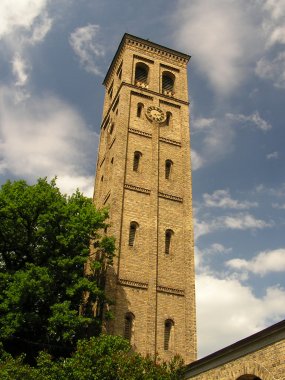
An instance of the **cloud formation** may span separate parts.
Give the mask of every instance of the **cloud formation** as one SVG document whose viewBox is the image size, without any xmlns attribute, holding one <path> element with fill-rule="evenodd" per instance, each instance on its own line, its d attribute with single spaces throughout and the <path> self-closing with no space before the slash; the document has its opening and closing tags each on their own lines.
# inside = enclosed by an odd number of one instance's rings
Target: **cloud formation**
<svg viewBox="0 0 285 380">
<path fill-rule="evenodd" d="M 217 190 L 212 194 L 206 194 L 208 193 L 203 194 L 203 198 L 204 200 L 205 206 L 210 207 L 224 208 L 228 208 L 240 210 L 247 209 L 253 207 L 258 207 L 258 202 L 240 201 L 231 198 L 229 190 L 225 190 L 221 189 L 222 190 Z"/>
<path fill-rule="evenodd" d="M 98 64 L 98 58 L 99 58 L 105 55 L 105 48 L 98 41 L 98 35 L 100 30 L 100 26 L 95 24 L 89 25 L 82 27 L 78 28 L 73 32 L 71 34 L 69 40 L 70 44 L 73 49 L 75 53 L 79 58 L 81 64 L 86 71 L 92 73 L 96 75 L 102 75 L 101 71 Z"/>
<path fill-rule="evenodd" d="M 0 40 L 6 48 L 5 54 L 11 63 L 11 70 L 15 77 L 15 86 L 25 86 L 28 82 L 30 73 L 32 66 L 30 63 L 30 51 L 33 46 L 43 41 L 45 37 L 51 28 L 53 20 L 49 16 L 47 10 L 48 0 L 4 0 L 0 2 Z M 3 47 L 0 44 L 0 52 Z"/>
<path fill-rule="evenodd" d="M 276 150 L 275 152 L 270 153 L 266 155 L 266 158 L 269 160 L 273 159 L 277 159 L 279 158 L 279 154 Z"/>
<path fill-rule="evenodd" d="M 267 222 L 261 219 L 257 219 L 252 215 L 246 212 L 242 212 L 235 215 L 229 215 L 216 217 L 211 219 L 208 216 L 207 221 L 195 219 L 195 237 L 197 241 L 199 237 L 207 234 L 212 233 L 216 231 L 229 229 L 232 230 L 257 230 L 272 227 L 272 222 Z"/>
<path fill-rule="evenodd" d="M 223 0 L 214 1 L 210 0 L 195 0 L 190 2 L 185 0 L 180 0 L 176 16 L 179 21 L 176 37 L 176 41 L 183 51 L 188 51 L 194 56 L 197 63 L 197 68 L 204 74 L 206 74 L 213 88 L 218 92 L 224 95 L 233 91 L 244 80 L 248 64 L 254 62 L 254 58 L 260 44 L 259 36 L 256 32 L 256 21 L 252 7 L 248 2 L 243 0 L 238 2 Z"/>
<path fill-rule="evenodd" d="M 73 191 L 78 187 L 90 196 L 93 188 L 93 171 L 91 177 L 88 171 L 95 162 L 95 158 L 98 136 L 90 131 L 79 114 L 67 104 L 54 96 L 48 95 L 36 98 L 30 97 L 19 102 L 16 91 L 2 87 L 0 102 L 0 173 L 4 174 L 8 172 L 13 175 L 33 181 L 38 177 L 47 176 L 52 179 L 56 174 L 59 178 L 58 183 L 63 191 L 69 193 Z"/>
<path fill-rule="evenodd" d="M 283 318 L 284 316 L 285 290 L 279 287 L 269 287 L 264 295 L 259 298 L 253 294 L 252 290 L 248 287 L 243 285 L 237 280 L 229 278 L 219 279 L 212 275 L 205 273 L 196 275 L 197 328 L 199 339 L 199 358 L 204 356 L 258 331 Z"/>
<path fill-rule="evenodd" d="M 0 5 L 0 39 L 10 34 L 15 33 L 16 30 L 20 28 L 26 30 L 32 30 L 34 24 L 37 17 L 43 13 L 49 0 L 1 0 Z"/>
<path fill-rule="evenodd" d="M 245 270 L 262 276 L 271 272 L 281 272 L 285 271 L 285 249 L 283 248 L 270 251 L 265 251 L 261 252 L 250 260 L 240 259 L 238 258 L 227 261 L 226 264 L 230 268 L 238 270 Z"/>
<path fill-rule="evenodd" d="M 273 127 L 261 117 L 258 112 L 256 112 L 252 114 L 247 116 L 242 114 L 237 114 L 227 113 L 225 117 L 231 120 L 242 124 L 246 126 L 253 126 L 263 131 L 267 131 L 271 129 Z"/>
</svg>

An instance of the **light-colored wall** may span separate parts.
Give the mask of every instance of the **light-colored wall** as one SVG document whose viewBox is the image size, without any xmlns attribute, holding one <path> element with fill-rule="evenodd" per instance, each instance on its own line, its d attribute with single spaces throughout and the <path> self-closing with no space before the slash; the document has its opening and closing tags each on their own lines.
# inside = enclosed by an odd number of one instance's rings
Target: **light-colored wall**
<svg viewBox="0 0 285 380">
<path fill-rule="evenodd" d="M 124 315 L 129 311 L 135 315 L 133 344 L 135 349 L 144 354 L 158 355 L 163 359 L 169 359 L 176 354 L 180 354 L 187 363 L 196 359 L 196 333 L 192 198 L 190 160 L 189 113 L 187 79 L 187 59 L 160 47 L 156 47 L 143 40 L 128 38 L 117 54 L 114 66 L 106 80 L 106 91 L 96 177 L 94 202 L 98 207 L 109 206 L 111 227 L 108 232 L 116 237 L 117 253 L 113 268 L 109 269 L 107 291 L 111 299 L 115 300 L 114 308 L 115 320 L 106 326 L 107 332 L 124 335 Z M 151 105 L 158 106 L 165 112 L 172 112 L 172 119 L 170 125 L 153 123 L 146 116 L 145 111 Z M 134 85 L 135 66 L 137 62 L 143 62 L 149 66 L 149 81 L 146 89 Z M 169 97 L 161 93 L 161 76 L 163 71 L 170 71 L 176 76 L 174 97 Z M 169 317 L 174 321 L 174 343 L 172 350 L 164 351 L 164 323 Z M 139 225 L 134 247 L 128 247 L 130 221 L 136 221 Z M 165 255 L 165 231 L 168 227 L 174 231 L 170 256 Z M 171 179 L 165 180 L 165 159 L 170 159 L 174 162 Z M 140 151 L 142 155 L 138 172 L 133 172 L 133 157 L 135 151 Z M 140 118 L 137 117 L 137 103 L 144 103 L 144 109 Z M 122 76 L 119 80 L 116 72 L 122 61 Z M 112 135 L 107 131 L 112 122 L 115 126 Z M 113 97 L 107 93 L 113 82 Z M 104 121 L 109 117 L 109 124 L 104 126 Z M 114 108 L 118 96 L 119 104 Z"/>
<path fill-rule="evenodd" d="M 262 380 L 284 380 L 285 376 L 285 340 L 283 340 L 246 355 L 215 368 L 202 373 L 196 376 L 189 377 L 185 377 L 185 379 L 202 380 L 237 380 L 240 376 L 247 375 L 253 375 L 260 378 Z"/>
</svg>

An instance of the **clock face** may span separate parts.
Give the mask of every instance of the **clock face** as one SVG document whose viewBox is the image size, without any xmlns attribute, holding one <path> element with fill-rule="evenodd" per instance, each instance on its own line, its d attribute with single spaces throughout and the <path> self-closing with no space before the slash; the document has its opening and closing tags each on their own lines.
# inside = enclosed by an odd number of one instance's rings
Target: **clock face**
<svg viewBox="0 0 285 380">
<path fill-rule="evenodd" d="M 163 110 L 162 111 L 159 107 L 153 106 L 149 106 L 146 111 L 146 114 L 149 120 L 154 121 L 158 123 L 161 123 L 165 121 L 166 120 L 166 116 Z"/>
</svg>

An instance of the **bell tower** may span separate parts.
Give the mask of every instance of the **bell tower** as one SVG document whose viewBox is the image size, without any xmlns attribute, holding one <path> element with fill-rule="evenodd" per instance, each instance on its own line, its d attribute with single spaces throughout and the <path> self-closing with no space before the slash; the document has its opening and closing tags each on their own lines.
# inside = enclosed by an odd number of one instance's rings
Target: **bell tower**
<svg viewBox="0 0 285 380">
<path fill-rule="evenodd" d="M 103 82 L 106 88 L 97 165 L 94 199 L 97 208 L 109 207 L 110 225 L 107 233 L 115 236 L 117 249 L 114 266 L 108 270 L 106 292 L 115 303 L 111 307 L 116 318 L 106 324 L 107 333 L 123 336 L 129 339 L 135 350 L 143 354 L 157 355 L 162 359 L 167 360 L 179 353 L 187 363 L 196 360 L 195 276 L 194 271 L 194 254 L 189 122 L 189 109 L 187 79 L 187 66 L 190 56 L 125 33 Z"/>
</svg>

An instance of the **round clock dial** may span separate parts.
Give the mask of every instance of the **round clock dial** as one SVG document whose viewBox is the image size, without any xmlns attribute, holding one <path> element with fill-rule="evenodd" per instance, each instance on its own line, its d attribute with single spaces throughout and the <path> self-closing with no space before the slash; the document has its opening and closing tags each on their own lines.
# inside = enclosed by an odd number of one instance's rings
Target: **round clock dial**
<svg viewBox="0 0 285 380">
<path fill-rule="evenodd" d="M 154 121 L 160 123 L 164 122 L 166 118 L 166 116 L 163 110 L 162 111 L 159 107 L 153 106 L 149 106 L 146 111 L 146 114 L 148 118 L 152 121 Z"/>
</svg>

